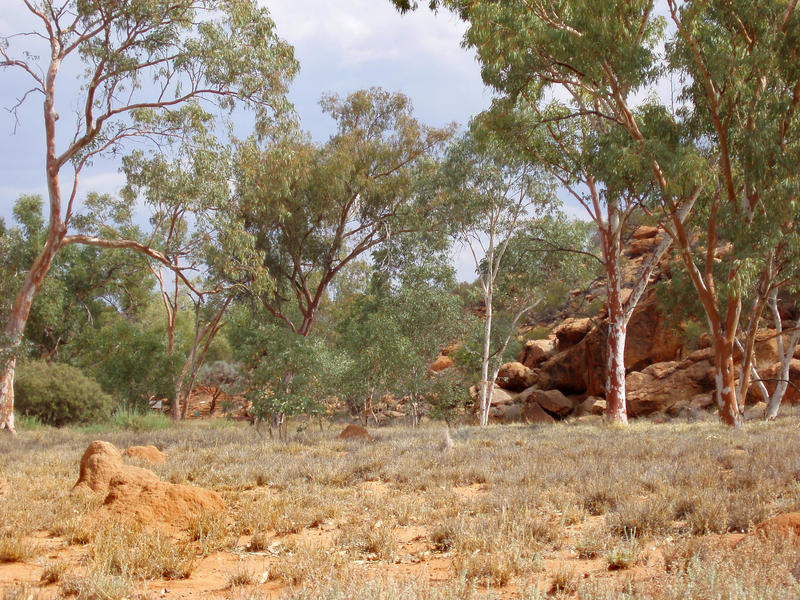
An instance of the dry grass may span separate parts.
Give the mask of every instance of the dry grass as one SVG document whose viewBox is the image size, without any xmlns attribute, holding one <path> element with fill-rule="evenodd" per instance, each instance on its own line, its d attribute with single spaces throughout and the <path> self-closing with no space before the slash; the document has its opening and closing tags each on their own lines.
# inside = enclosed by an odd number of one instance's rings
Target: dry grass
<svg viewBox="0 0 800 600">
<path fill-rule="evenodd" d="M 226 572 L 229 598 L 263 598 L 260 579 L 283 585 L 288 598 L 406 599 L 491 597 L 498 587 L 512 585 L 519 598 L 559 597 L 589 599 L 794 598 L 800 596 L 800 548 L 785 540 L 748 538 L 733 550 L 724 535 L 751 531 L 754 525 L 774 515 L 800 509 L 800 432 L 794 419 L 733 431 L 712 423 L 634 424 L 626 430 L 562 423 L 552 427 L 512 426 L 453 430 L 454 450 L 440 452 L 441 427 L 375 430 L 372 444 L 337 440 L 338 429 L 291 434 L 289 442 L 269 441 L 246 427 L 221 427 L 198 424 L 158 431 L 92 433 L 43 428 L 20 432 L 16 439 L 0 437 L 0 472 L 7 483 L 0 507 L 0 560 L 40 562 L 29 587 L 58 583 L 63 594 L 83 599 L 132 597 L 148 582 L 189 577 L 209 552 L 232 553 L 243 561 Z M 167 451 L 171 460 L 152 469 L 165 480 L 211 488 L 221 493 L 229 506 L 227 514 L 196 516 L 180 534 L 107 523 L 94 515 L 103 497 L 69 494 L 83 449 L 97 436 L 121 447 L 151 443 Z M 37 544 L 49 533 L 62 544 L 85 546 L 78 557 L 47 553 Z M 645 549 L 657 544 L 664 560 L 652 562 Z M 0 594 L 20 598 L 18 589 L 0 583 Z M 411 545 L 399 539 L 404 529 L 419 532 Z M 586 571 L 574 559 L 598 565 Z"/>
</svg>

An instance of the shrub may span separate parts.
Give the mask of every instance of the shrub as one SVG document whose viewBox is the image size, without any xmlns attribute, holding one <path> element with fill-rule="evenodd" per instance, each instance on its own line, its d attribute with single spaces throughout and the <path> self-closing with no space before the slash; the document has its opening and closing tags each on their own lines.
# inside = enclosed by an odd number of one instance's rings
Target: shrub
<svg viewBox="0 0 800 600">
<path fill-rule="evenodd" d="M 61 363 L 49 363 L 42 361 L 35 361 L 21 364 L 17 371 L 15 386 L 16 407 L 22 415 L 38 418 L 44 424 L 58 426 L 108 419 L 112 405 L 112 398 L 101 390 L 100 385 L 77 368 Z"/>
</svg>

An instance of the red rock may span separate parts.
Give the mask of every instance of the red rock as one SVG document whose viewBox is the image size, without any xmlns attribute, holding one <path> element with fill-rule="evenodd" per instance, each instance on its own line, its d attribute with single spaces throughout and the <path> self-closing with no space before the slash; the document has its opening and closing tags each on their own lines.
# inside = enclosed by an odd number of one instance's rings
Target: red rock
<svg viewBox="0 0 800 600">
<path fill-rule="evenodd" d="M 432 372 L 440 372 L 449 368 L 453 366 L 454 362 L 453 359 L 446 355 L 439 355 L 429 368 Z"/>
<path fill-rule="evenodd" d="M 578 418 L 588 415 L 602 416 L 605 412 L 606 408 L 606 401 L 601 398 L 591 396 L 575 407 L 572 415 Z"/>
<path fill-rule="evenodd" d="M 519 356 L 519 362 L 525 366 L 531 368 L 538 366 L 552 356 L 555 350 L 555 342 L 550 339 L 544 339 L 540 340 L 530 340 L 525 343 Z"/>
<path fill-rule="evenodd" d="M 565 416 L 572 412 L 574 407 L 572 402 L 562 393 L 558 390 L 542 390 L 534 389 L 526 398 L 527 403 L 534 402 L 548 412 L 561 416 Z"/>
<path fill-rule="evenodd" d="M 628 255 L 631 257 L 637 257 L 653 251 L 661 239 L 657 238 L 647 238 L 643 239 L 636 239 L 632 241 L 628 247 Z"/>
<path fill-rule="evenodd" d="M 584 339 L 594 326 L 591 318 L 573 318 L 568 318 L 552 331 L 556 337 L 556 346 L 559 352 L 567 349 L 577 344 Z"/>
<path fill-rule="evenodd" d="M 630 373 L 626 378 L 628 417 L 644 416 L 657 412 L 664 412 L 681 402 L 687 402 L 698 395 L 714 390 L 714 368 L 707 360 L 695 363 L 691 363 L 685 368 L 679 368 L 683 363 L 676 365 L 672 363 L 668 366 L 654 365 L 644 371 Z"/>
<path fill-rule="evenodd" d="M 642 225 L 635 230 L 632 235 L 633 239 L 638 240 L 644 239 L 653 238 L 657 236 L 659 231 L 658 227 Z"/>
<path fill-rule="evenodd" d="M 555 422 L 554 418 L 540 407 L 536 402 L 532 403 L 526 404 L 523 410 L 523 417 L 526 422 L 532 424 L 551 424 Z"/>
<path fill-rule="evenodd" d="M 800 360 L 796 359 L 792 359 L 790 363 L 789 376 L 789 380 L 793 385 L 788 385 L 782 401 L 782 405 L 800 404 L 800 392 L 797 391 L 800 386 Z M 758 371 L 768 392 L 771 396 L 775 389 L 781 370 L 781 365 L 779 361 Z M 754 385 L 749 389 L 748 398 L 748 402 L 758 402 L 762 400 L 761 394 Z"/>
<path fill-rule="evenodd" d="M 514 391 L 521 391 L 535 384 L 537 380 L 535 372 L 530 368 L 519 362 L 511 362 L 503 365 L 498 373 L 497 382 L 498 386 L 504 389 Z"/>
</svg>

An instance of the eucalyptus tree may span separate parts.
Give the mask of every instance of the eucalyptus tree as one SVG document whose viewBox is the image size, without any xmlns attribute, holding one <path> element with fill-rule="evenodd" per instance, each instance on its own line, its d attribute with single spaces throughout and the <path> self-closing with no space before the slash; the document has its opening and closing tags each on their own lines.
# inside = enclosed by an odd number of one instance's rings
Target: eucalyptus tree
<svg viewBox="0 0 800 600">
<path fill-rule="evenodd" d="M 675 34 L 666 45 L 666 18 L 657 15 L 653 0 L 620 3 L 565 0 L 557 2 L 444 0 L 430 3 L 451 8 L 470 24 L 464 42 L 477 50 L 484 80 L 502 94 L 501 101 L 523 106 L 534 114 L 530 128 L 551 139 L 550 152 L 556 165 L 574 165 L 567 175 L 607 233 L 607 264 L 613 265 L 613 244 L 624 216 L 611 209 L 622 198 L 657 217 L 668 239 L 675 244 L 701 298 L 713 338 L 720 419 L 731 425 L 741 424 L 741 414 L 736 398 L 733 350 L 741 312 L 740 293 L 749 270 L 732 265 L 724 279 L 719 279 L 715 252 L 722 215 L 730 211 L 730 222 L 745 222 L 759 211 L 771 214 L 763 193 L 752 194 L 754 178 L 741 178 L 744 169 L 790 182 L 795 180 L 782 165 L 791 163 L 795 109 L 798 98 L 795 76 L 795 2 L 771 2 L 767 11 L 746 2 L 667 3 Z M 611 322 L 607 392 L 610 418 L 624 421 L 624 369 L 621 352 L 625 318 L 637 298 L 636 287 L 623 310 L 612 296 L 609 300 Z M 678 110 L 653 96 L 635 106 L 642 92 L 667 76 L 681 79 Z M 700 204 L 707 238 L 699 266 L 687 220 L 695 203 Z M 394 0 L 401 10 L 413 9 L 417 3 Z M 738 167 L 732 159 L 737 140 L 742 160 Z M 755 151 L 767 150 L 767 161 L 759 161 Z M 783 186 L 784 200 L 797 197 Z M 580 143 L 565 143 L 564 131 Z M 776 86 L 768 85 L 775 67 Z M 740 239 L 734 236 L 727 238 L 736 246 Z M 609 291 L 613 297 L 616 286 L 612 280 Z"/>
<path fill-rule="evenodd" d="M 661 245 L 652 259 L 646 263 L 635 288 L 624 303 L 621 289 L 620 256 L 626 221 L 645 202 L 662 206 L 675 221 L 683 222 L 706 183 L 691 176 L 698 169 L 691 153 L 678 153 L 686 162 L 678 166 L 670 148 L 665 148 L 656 127 L 647 132 L 658 134 L 651 140 L 642 131 L 653 115 L 633 107 L 637 94 L 656 82 L 663 66 L 659 56 L 659 44 L 663 40 L 664 20 L 653 15 L 653 2 L 642 0 L 621 4 L 572 0 L 557 2 L 497 1 L 462 2 L 455 0 L 435 3 L 454 9 L 469 25 L 464 42 L 477 50 L 484 81 L 501 93 L 493 110 L 496 124 L 505 132 L 500 134 L 524 155 L 546 167 L 552 175 L 587 212 L 599 229 L 608 281 L 609 330 L 607 348 L 606 383 L 607 418 L 616 422 L 626 422 L 624 349 L 627 323 L 669 241 Z M 613 139 L 635 140 L 635 151 L 598 154 L 597 149 L 614 150 Z M 400 9 L 414 8 L 413 3 L 395 0 Z"/>
<path fill-rule="evenodd" d="M 236 171 L 235 211 L 253 242 L 253 249 L 262 255 L 264 271 L 269 274 L 272 284 L 268 289 L 254 289 L 264 308 L 296 334 L 306 336 L 310 332 L 318 309 L 333 279 L 351 263 L 406 233 L 431 227 L 431 217 L 438 205 L 420 189 L 420 172 L 427 172 L 439 149 L 450 136 L 453 128 L 434 128 L 423 125 L 414 118 L 410 100 L 404 95 L 373 88 L 356 92 L 345 98 L 326 96 L 321 101 L 322 109 L 337 121 L 337 130 L 325 144 L 316 144 L 303 136 L 284 136 L 263 148 L 254 140 L 246 141 L 239 150 Z"/>
<path fill-rule="evenodd" d="M 185 273 L 194 272 L 196 276 L 189 285 L 179 277 L 166 278 L 161 265 L 147 264 L 158 284 L 165 315 L 168 357 L 173 357 L 175 350 L 175 338 L 179 312 L 191 309 L 194 314 L 193 338 L 170 393 L 172 418 L 176 421 L 185 416 L 192 385 L 214 338 L 224 325 L 223 318 L 236 293 L 236 288 L 216 277 L 220 269 L 211 270 L 206 261 L 210 255 L 222 256 L 222 249 L 213 247 L 226 220 L 223 215 L 229 204 L 230 159 L 228 154 L 211 136 L 198 136 L 189 144 L 182 145 L 173 158 L 159 154 L 149 157 L 139 151 L 123 158 L 123 169 L 127 181 L 122 194 L 131 203 L 141 199 L 150 214 L 151 230 L 145 245 L 161 252 L 173 267 Z"/>
<path fill-rule="evenodd" d="M 148 276 L 146 260 L 142 256 L 121 250 L 105 250 L 94 247 L 73 245 L 60 252 L 54 260 L 50 273 L 32 305 L 24 337 L 26 354 L 49 360 L 73 362 L 83 346 L 86 332 L 95 328 L 110 312 L 134 320 L 148 304 L 154 280 Z M 8 318 L 13 297 L 26 275 L 26 270 L 39 251 L 47 235 L 46 221 L 43 212 L 43 199 L 36 195 L 22 195 L 14 204 L 12 225 L 0 233 L 0 297 L 4 299 L 0 306 L 0 319 Z M 132 223 L 128 210 L 119 210 L 108 216 L 109 221 L 129 238 L 138 238 L 140 229 Z M 87 206 L 110 202 L 109 198 L 91 193 L 86 202 Z"/>
<path fill-rule="evenodd" d="M 520 319 L 539 302 L 524 291 L 516 296 L 516 306 L 511 307 L 511 322 L 498 348 L 493 348 L 494 311 L 499 308 L 495 296 L 497 279 L 506 267 L 506 251 L 513 235 L 531 219 L 545 212 L 553 203 L 554 191 L 545 170 L 516 156 L 490 135 L 478 137 L 471 133 L 466 133 L 450 147 L 447 158 L 442 164 L 443 182 L 447 193 L 452 197 L 454 234 L 457 241 L 469 249 L 481 287 L 485 314 L 481 362 L 479 421 L 481 426 L 487 426 L 495 381 L 502 364 L 505 349 Z"/>
<path fill-rule="evenodd" d="M 800 180 L 796 166 L 800 157 L 800 66 L 800 42 L 796 34 L 800 21 L 794 0 L 759 3 L 713 1 L 699 4 L 667 0 L 668 13 L 677 33 L 667 49 L 673 65 L 688 75 L 682 93 L 690 108 L 684 118 L 694 137 L 711 148 L 715 193 L 708 204 L 702 256 L 698 259 L 694 254 L 690 232 L 678 230 L 680 251 L 708 319 L 717 365 L 717 392 L 721 415 L 727 423 L 740 424 L 742 404 L 747 393 L 756 327 L 763 310 L 790 273 L 785 267 L 796 261 L 796 219 L 800 197 Z M 745 332 L 743 367 L 737 372 L 734 359 L 748 289 L 756 290 Z"/>
<path fill-rule="evenodd" d="M 4 332 L 13 349 L 20 341 L 33 301 L 58 251 L 72 244 L 133 249 L 173 269 L 168 257 L 138 241 L 69 233 L 77 202 L 79 177 L 97 156 L 117 152 L 122 144 L 133 139 L 163 141 L 182 136 L 202 114 L 199 100 L 216 100 L 222 109 L 231 109 L 242 103 L 256 109 L 258 127 L 265 130 L 274 113 L 287 107 L 285 87 L 297 68 L 291 47 L 279 40 L 267 12 L 252 0 L 24 0 L 21 6 L 33 20 L 32 28 L 0 37 L 0 66 L 24 74 L 31 87 L 20 91 L 21 101 L 41 93 L 43 105 L 45 172 L 49 208 L 48 235 L 16 295 Z M 15 359 L 5 360 L 0 377 L 0 427 L 13 432 L 13 383 Z M 72 120 L 57 100 L 57 92 L 70 89 L 70 102 L 78 108 Z M 59 78 L 63 67 L 72 65 L 69 82 Z"/>
<path fill-rule="evenodd" d="M 419 406 L 423 398 L 430 397 L 435 381 L 429 368 L 443 347 L 450 344 L 464 333 L 466 320 L 461 299 L 452 292 L 455 286 L 454 270 L 446 253 L 449 247 L 443 231 L 432 239 L 429 235 L 418 233 L 408 236 L 393 248 L 391 259 L 388 252 L 377 253 L 369 287 L 346 304 L 336 323 L 337 345 L 351 360 L 342 380 L 344 396 L 350 399 L 351 409 L 363 409 L 365 422 L 372 413 L 372 401 L 386 393 L 408 398 L 411 424 L 416 424 L 420 415 Z"/>
</svg>

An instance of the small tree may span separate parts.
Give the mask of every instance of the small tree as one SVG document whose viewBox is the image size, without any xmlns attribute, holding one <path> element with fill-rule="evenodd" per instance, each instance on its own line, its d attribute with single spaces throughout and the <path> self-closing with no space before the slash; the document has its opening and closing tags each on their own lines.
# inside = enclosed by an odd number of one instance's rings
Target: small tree
<svg viewBox="0 0 800 600">
<path fill-rule="evenodd" d="M 212 399 L 209 412 L 212 416 L 216 408 L 218 399 L 224 394 L 238 393 L 242 391 L 246 388 L 248 379 L 247 375 L 238 363 L 233 363 L 222 360 L 218 360 L 204 365 L 198 370 L 197 379 L 199 384 L 211 388 L 212 392 Z"/>
<path fill-rule="evenodd" d="M 489 136 L 479 140 L 472 134 L 467 134 L 452 146 L 442 168 L 449 193 L 458 198 L 461 214 L 456 219 L 456 239 L 470 249 L 482 291 L 485 315 L 481 367 L 479 421 L 481 426 L 487 426 L 494 386 L 508 342 L 521 318 L 536 305 L 537 301 L 524 293 L 517 297 L 517 305 L 512 310 L 511 322 L 504 339 L 498 348 L 492 348 L 494 313 L 498 304 L 495 298 L 497 279 L 506 266 L 504 259 L 512 235 L 536 213 L 544 213 L 552 193 L 542 172 L 534 165 L 513 157 L 497 140 Z"/>
</svg>

